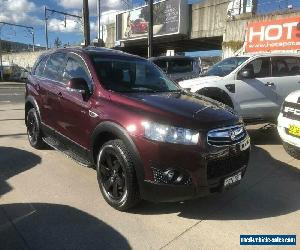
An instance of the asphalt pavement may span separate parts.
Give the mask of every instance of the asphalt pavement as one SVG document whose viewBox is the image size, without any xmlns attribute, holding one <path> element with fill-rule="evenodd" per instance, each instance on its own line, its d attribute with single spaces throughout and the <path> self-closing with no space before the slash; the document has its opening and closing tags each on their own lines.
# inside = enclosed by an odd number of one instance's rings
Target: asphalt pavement
<svg viewBox="0 0 300 250">
<path fill-rule="evenodd" d="M 0 82 L 0 104 L 3 104 L 24 103 L 24 96 L 25 90 L 24 83 L 16 82 Z"/>
<path fill-rule="evenodd" d="M 137 208 L 127 213 L 117 211 L 108 206 L 101 196 L 97 182 L 95 170 L 81 166 L 58 151 L 48 149 L 39 151 L 29 147 L 24 124 L 24 105 L 22 101 L 22 90 L 0 90 L 0 151 L 0 249 L 197 249 L 236 249 L 247 248 L 239 245 L 240 234 L 297 234 L 299 242 L 300 230 L 300 162 L 286 154 L 274 127 L 248 126 L 252 141 L 252 152 L 249 166 L 246 176 L 240 185 L 227 192 L 199 199 L 176 203 L 158 203 L 144 202 Z M 250 249 L 272 249 L 277 247 L 261 247 L 257 246 Z M 297 247 L 288 249 L 299 249 L 299 243 Z M 278 249 L 285 249 L 281 245 Z"/>
</svg>

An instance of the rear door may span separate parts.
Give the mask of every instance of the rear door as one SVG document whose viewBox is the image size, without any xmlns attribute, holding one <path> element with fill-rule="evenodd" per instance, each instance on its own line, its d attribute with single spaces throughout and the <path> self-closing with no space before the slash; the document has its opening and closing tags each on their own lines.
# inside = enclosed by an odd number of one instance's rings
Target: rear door
<svg viewBox="0 0 300 250">
<path fill-rule="evenodd" d="M 61 104 L 60 102 L 62 97 L 61 93 L 62 83 L 61 83 L 63 67 L 64 67 L 66 54 L 61 52 L 51 54 L 47 61 L 44 72 L 41 87 L 43 90 L 44 95 L 43 102 L 43 119 L 46 125 L 47 125 L 59 132 L 61 132 L 59 124 L 61 113 Z"/>
<path fill-rule="evenodd" d="M 280 106 L 275 88 L 271 83 L 272 82 L 271 73 L 271 64 L 270 57 L 261 57 L 255 59 L 251 61 L 244 67 L 238 72 L 240 72 L 244 69 L 249 69 L 254 71 L 254 77 L 250 79 L 242 79 L 237 72 L 235 83 L 236 87 L 235 100 L 237 103 L 237 110 L 241 116 L 247 119 L 262 119 L 275 118 L 280 108 Z"/>
<path fill-rule="evenodd" d="M 30 82 L 34 87 L 35 91 L 31 94 L 35 95 L 35 98 L 37 102 L 39 108 L 41 121 L 44 122 L 44 115 L 46 111 L 44 109 L 44 105 L 46 93 L 44 88 L 43 85 L 44 77 L 44 73 L 45 65 L 48 59 L 48 56 L 42 56 L 36 66 L 32 72 L 33 77 L 30 77 Z"/>
<path fill-rule="evenodd" d="M 276 92 L 280 103 L 283 103 L 284 100 L 290 93 L 300 89 L 300 57 L 286 56 L 271 57 L 272 63 L 272 77 L 271 81 L 274 86 Z"/>
</svg>

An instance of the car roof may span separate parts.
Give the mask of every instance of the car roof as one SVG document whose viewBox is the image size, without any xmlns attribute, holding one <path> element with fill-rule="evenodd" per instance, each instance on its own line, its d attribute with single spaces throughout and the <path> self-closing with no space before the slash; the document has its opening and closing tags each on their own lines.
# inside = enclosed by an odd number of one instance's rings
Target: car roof
<svg viewBox="0 0 300 250">
<path fill-rule="evenodd" d="M 248 53 L 250 54 L 245 53 L 247 54 L 239 55 L 236 57 L 247 57 L 251 58 L 258 57 L 272 57 L 289 56 L 293 56 L 300 57 L 300 56 L 299 52 L 298 54 L 294 53 L 266 53 L 252 54 Z"/>
<path fill-rule="evenodd" d="M 61 48 L 52 50 L 48 52 L 44 53 L 44 55 L 59 52 L 68 52 L 81 53 L 89 55 L 98 55 L 110 57 L 111 56 L 126 57 L 132 59 L 146 60 L 146 59 L 139 56 L 134 55 L 118 50 L 111 49 L 107 48 L 90 46 L 86 46 L 88 47 L 79 47 Z"/>
<path fill-rule="evenodd" d="M 197 59 L 196 57 L 184 56 L 178 55 L 174 55 L 176 56 L 164 56 L 152 57 L 148 60 L 155 61 L 153 60 L 170 59 L 188 59 L 193 60 Z"/>
</svg>

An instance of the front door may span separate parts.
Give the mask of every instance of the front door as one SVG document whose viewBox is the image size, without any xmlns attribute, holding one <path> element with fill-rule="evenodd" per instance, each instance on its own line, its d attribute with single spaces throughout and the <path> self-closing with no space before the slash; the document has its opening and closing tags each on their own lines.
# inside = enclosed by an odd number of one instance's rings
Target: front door
<svg viewBox="0 0 300 250">
<path fill-rule="evenodd" d="M 91 99 L 85 100 L 81 94 L 76 92 L 71 92 L 66 89 L 68 88 L 62 88 L 61 109 L 61 114 L 59 123 L 60 129 L 64 135 L 78 144 L 85 148 L 89 148 L 89 138 L 91 129 L 89 111 L 91 106 Z M 62 81 L 66 84 L 70 79 L 75 78 L 83 78 L 88 83 L 91 94 L 92 92 L 92 80 L 89 72 L 83 60 L 78 56 L 74 54 L 70 54 L 67 59 L 66 66 L 63 73 L 63 77 Z"/>
<path fill-rule="evenodd" d="M 237 108 L 238 113 L 245 119 L 262 119 L 275 118 L 277 113 L 280 108 L 280 104 L 275 88 L 272 84 L 271 73 L 271 66 L 270 57 L 264 57 L 255 59 L 247 64 L 243 69 L 250 69 L 254 73 L 252 79 L 244 79 L 240 78 L 238 73 L 235 82 L 236 87 L 235 100 L 239 105 Z"/>
</svg>

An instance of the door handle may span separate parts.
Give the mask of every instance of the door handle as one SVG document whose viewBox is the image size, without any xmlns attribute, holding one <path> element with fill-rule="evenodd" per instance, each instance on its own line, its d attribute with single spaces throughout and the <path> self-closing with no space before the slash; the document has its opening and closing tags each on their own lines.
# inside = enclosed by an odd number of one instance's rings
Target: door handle
<svg viewBox="0 0 300 250">
<path fill-rule="evenodd" d="M 270 86 L 274 86 L 276 85 L 272 82 L 269 82 L 265 83 L 265 86 L 272 87 Z"/>
</svg>

